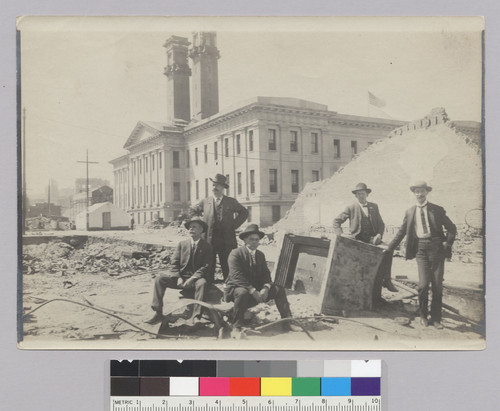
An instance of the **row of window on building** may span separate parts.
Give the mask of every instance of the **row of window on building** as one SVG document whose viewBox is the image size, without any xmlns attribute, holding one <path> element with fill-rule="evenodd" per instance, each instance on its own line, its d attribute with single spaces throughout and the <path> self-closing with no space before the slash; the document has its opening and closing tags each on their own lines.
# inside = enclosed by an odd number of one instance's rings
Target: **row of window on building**
<svg viewBox="0 0 500 411">
<path fill-rule="evenodd" d="M 133 174 L 137 176 L 137 173 L 142 174 L 144 159 L 144 172 L 149 172 L 148 157 L 133 162 Z M 212 154 L 215 161 L 218 160 L 218 141 L 214 141 L 213 146 L 213 151 L 209 153 L 209 149 L 206 143 L 203 149 L 204 162 L 207 163 L 209 158 L 209 154 Z M 269 151 L 277 151 L 277 143 L 276 130 L 269 128 L 269 138 L 268 145 Z M 290 133 L 290 152 L 299 152 L 298 137 L 298 132 L 292 130 Z M 319 134 L 314 132 L 311 135 L 311 154 L 319 154 Z M 333 139 L 333 155 L 334 159 L 341 159 L 341 154 L 340 139 Z M 172 168 L 180 168 L 180 151 L 172 151 Z M 358 145 L 356 140 L 351 140 L 351 158 L 358 154 Z M 239 133 L 236 136 L 236 155 L 241 155 L 241 137 Z M 248 152 L 254 151 L 253 132 L 249 130 L 249 135 Z M 230 157 L 229 148 L 229 138 L 224 138 L 224 157 Z M 195 165 L 199 165 L 199 148 L 194 148 L 194 157 Z M 155 154 L 151 155 L 151 170 L 155 171 Z M 186 156 L 186 166 L 190 168 L 190 151 L 188 150 Z M 158 153 L 158 165 L 161 170 L 162 167 L 162 153 Z"/>
<path fill-rule="evenodd" d="M 163 186 L 161 182 L 157 187 L 154 183 L 150 186 L 138 187 L 133 187 L 133 202 L 132 206 L 140 205 L 155 204 L 157 199 L 160 204 L 163 200 Z M 278 193 L 278 169 L 269 169 L 269 193 Z M 299 193 L 300 189 L 299 170 L 291 170 L 291 193 Z M 181 182 L 173 182 L 173 202 L 181 202 Z M 243 195 L 243 176 L 241 172 L 236 173 L 237 180 L 236 185 L 236 195 Z M 249 175 L 249 190 L 250 194 L 255 194 L 256 189 L 255 178 L 255 170 L 250 170 Z M 194 192 L 194 200 L 200 200 L 200 181 L 195 179 Z M 204 183 L 204 197 L 210 196 L 210 182 L 209 178 L 205 178 Z M 312 170 L 311 182 L 319 181 L 320 177 L 320 170 Z M 191 181 L 186 182 L 187 202 L 192 201 L 191 194 Z M 230 184 L 230 176 L 229 173 L 226 177 L 228 185 Z M 231 195 L 231 190 L 227 188 L 227 195 Z M 158 193 L 155 191 L 158 187 Z"/>
<path fill-rule="evenodd" d="M 269 169 L 269 193 L 278 193 L 278 169 Z M 291 193 L 299 193 L 300 189 L 299 170 L 291 170 Z M 243 195 L 243 181 L 242 183 L 243 175 L 241 171 L 236 174 L 236 195 Z M 249 190 L 250 194 L 255 194 L 255 170 L 249 170 Z M 210 195 L 210 182 L 208 178 L 205 178 L 204 183 L 204 196 L 207 197 Z M 195 199 L 200 200 L 200 181 L 195 179 Z M 320 180 L 320 170 L 312 170 L 311 181 L 315 182 Z M 191 201 L 191 182 L 187 181 L 187 201 Z M 227 173 L 226 178 L 227 184 L 230 185 L 230 175 Z M 231 195 L 231 191 L 229 187 L 227 190 L 227 195 Z M 174 190 L 174 199 L 175 197 L 175 188 Z"/>
<path fill-rule="evenodd" d="M 144 159 L 144 171 L 145 173 L 149 172 L 149 164 L 148 157 L 143 158 L 145 159 L 140 158 L 134 161 L 133 162 L 133 175 L 137 175 L 137 171 L 141 174 L 142 174 L 143 162 Z M 162 157 L 162 152 L 158 153 L 158 169 L 162 169 L 163 164 Z M 151 154 L 151 171 L 155 171 L 155 162 L 156 156 L 155 154 Z M 179 154 L 177 151 L 177 155 Z"/>
<path fill-rule="evenodd" d="M 268 129 L 268 151 L 277 151 L 277 137 L 275 129 Z M 290 133 L 290 152 L 299 152 L 298 135 L 297 131 L 292 130 Z M 315 132 L 311 132 L 311 154 L 319 154 L 319 133 Z M 333 156 L 336 160 L 341 158 L 341 152 L 340 139 L 333 139 Z M 356 140 L 351 140 L 351 158 L 358 154 L 358 145 Z M 248 149 L 249 153 L 254 151 L 254 145 L 253 132 L 249 131 Z M 236 134 L 236 155 L 241 155 L 241 134 Z M 179 156 L 179 152 L 173 151 L 173 168 L 180 168 Z M 229 138 L 224 138 L 224 157 L 230 157 L 229 142 Z M 214 160 L 218 160 L 218 141 L 214 141 L 212 154 Z M 207 163 L 209 155 L 209 148 L 208 144 L 204 144 L 203 150 L 204 162 Z M 194 148 L 194 155 L 195 165 L 199 165 L 199 148 Z M 187 155 L 187 167 L 190 167 L 190 155 L 188 150 Z"/>
</svg>

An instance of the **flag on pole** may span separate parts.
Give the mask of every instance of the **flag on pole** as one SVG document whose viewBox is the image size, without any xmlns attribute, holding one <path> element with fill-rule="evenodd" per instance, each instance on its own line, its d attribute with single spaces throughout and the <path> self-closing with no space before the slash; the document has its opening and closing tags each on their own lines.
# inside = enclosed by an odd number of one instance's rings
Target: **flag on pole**
<svg viewBox="0 0 500 411">
<path fill-rule="evenodd" d="M 369 104 L 380 108 L 385 107 L 386 103 L 385 101 L 379 98 L 369 91 L 368 90 L 368 94 Z"/>
</svg>

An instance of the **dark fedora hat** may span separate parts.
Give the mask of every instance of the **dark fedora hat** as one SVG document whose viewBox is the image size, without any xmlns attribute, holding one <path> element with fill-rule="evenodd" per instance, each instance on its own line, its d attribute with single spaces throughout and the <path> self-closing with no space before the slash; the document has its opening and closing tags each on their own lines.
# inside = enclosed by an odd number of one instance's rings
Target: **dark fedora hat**
<svg viewBox="0 0 500 411">
<path fill-rule="evenodd" d="M 244 231 L 239 234 L 239 238 L 243 240 L 248 236 L 252 234 L 258 234 L 261 240 L 265 235 L 266 234 L 259 230 L 259 228 L 257 224 L 249 224 L 245 229 Z"/>
<path fill-rule="evenodd" d="M 198 217 L 194 217 L 191 219 L 185 220 L 184 223 L 184 227 L 189 230 L 191 224 L 195 222 L 201 225 L 203 229 L 203 232 L 206 232 L 208 228 L 208 227 L 207 223 L 200 218 Z"/>
<path fill-rule="evenodd" d="M 423 181 L 417 181 L 413 183 L 414 184 L 410 186 L 410 190 L 413 192 L 418 188 L 423 188 L 427 190 L 428 192 L 432 191 L 432 187 L 427 184 L 427 182 Z"/>
<path fill-rule="evenodd" d="M 354 194 L 358 191 L 363 191 L 363 190 L 367 192 L 368 194 L 371 193 L 372 190 L 368 188 L 366 184 L 364 183 L 358 183 L 354 189 L 352 191 L 353 195 Z"/>
<path fill-rule="evenodd" d="M 217 173 L 214 178 L 215 179 L 209 178 L 213 183 L 219 184 L 225 187 L 225 188 L 229 188 L 229 185 L 227 184 L 227 180 L 225 176 L 221 174 Z"/>
</svg>

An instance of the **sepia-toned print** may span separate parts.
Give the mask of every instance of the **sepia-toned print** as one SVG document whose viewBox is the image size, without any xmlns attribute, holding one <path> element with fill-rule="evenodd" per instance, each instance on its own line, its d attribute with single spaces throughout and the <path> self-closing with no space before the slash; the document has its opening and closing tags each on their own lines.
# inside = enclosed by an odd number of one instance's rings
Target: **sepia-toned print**
<svg viewBox="0 0 500 411">
<path fill-rule="evenodd" d="M 23 248 L 19 270 L 19 347 L 31 349 L 362 350 L 474 350 L 485 348 L 483 135 L 483 19 L 475 18 L 162 18 L 23 17 L 18 20 L 20 184 L 20 234 Z"/>
</svg>

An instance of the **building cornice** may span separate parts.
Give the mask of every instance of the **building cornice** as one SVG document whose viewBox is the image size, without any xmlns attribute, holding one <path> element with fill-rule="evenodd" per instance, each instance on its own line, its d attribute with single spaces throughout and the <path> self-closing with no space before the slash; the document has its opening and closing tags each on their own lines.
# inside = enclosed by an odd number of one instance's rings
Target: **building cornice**
<svg viewBox="0 0 500 411">
<path fill-rule="evenodd" d="M 168 130 L 159 130 L 151 126 L 147 122 L 139 121 L 130 135 L 123 147 L 128 150 L 130 150 L 139 147 L 144 144 L 151 142 L 159 138 L 167 137 L 177 137 L 183 133 L 183 127 L 167 126 L 168 125 L 163 126 Z M 136 140 L 140 135 L 143 130 L 148 130 L 152 135 L 137 142 Z"/>
<path fill-rule="evenodd" d="M 200 124 L 195 123 L 188 125 L 185 129 L 184 134 L 188 136 L 224 123 L 230 120 L 252 112 L 269 113 L 276 113 L 317 119 L 326 119 L 329 124 L 336 124 L 344 126 L 351 126 L 363 128 L 373 128 L 391 130 L 404 125 L 408 122 L 405 121 L 346 115 L 341 114 L 334 111 L 312 109 L 255 102 L 229 112 L 207 120 Z"/>
<path fill-rule="evenodd" d="M 107 163 L 112 164 L 114 164 L 112 165 L 119 163 L 121 161 L 127 160 L 129 155 L 127 154 L 123 154 L 125 155 L 121 155 L 121 156 L 111 160 Z"/>
<path fill-rule="evenodd" d="M 343 126 L 351 126 L 363 128 L 372 128 L 392 130 L 408 123 L 406 121 L 402 121 L 381 119 L 377 119 L 378 121 L 374 119 L 365 119 L 361 117 L 359 119 L 347 118 L 343 118 L 341 114 L 340 115 L 331 117 L 328 122 L 330 124 L 335 124 Z"/>
<path fill-rule="evenodd" d="M 316 110 L 269 104 L 257 103 L 253 103 L 218 116 L 200 124 L 195 123 L 186 127 L 184 133 L 187 136 L 194 134 L 200 131 L 205 130 L 226 122 L 231 119 L 239 117 L 248 113 L 255 112 L 278 113 L 297 115 L 302 117 L 319 118 L 328 118 L 337 113 L 323 110 Z"/>
</svg>

